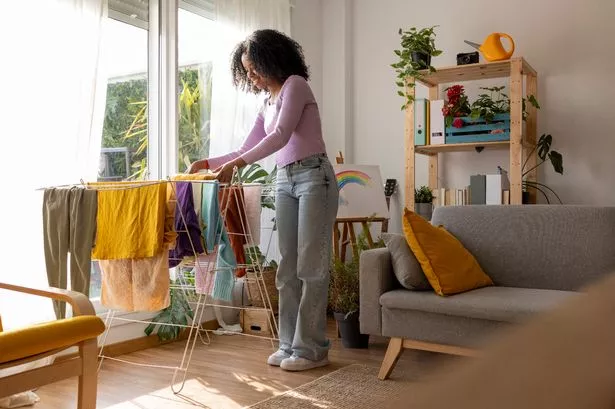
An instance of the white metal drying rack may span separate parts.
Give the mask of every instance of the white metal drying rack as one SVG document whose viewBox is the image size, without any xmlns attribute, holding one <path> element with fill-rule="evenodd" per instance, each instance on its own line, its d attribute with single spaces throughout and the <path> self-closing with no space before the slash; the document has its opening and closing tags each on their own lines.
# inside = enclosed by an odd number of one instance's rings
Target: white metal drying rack
<svg viewBox="0 0 615 409">
<path fill-rule="evenodd" d="M 268 336 L 215 330 L 218 333 L 226 333 L 270 340 L 273 346 L 277 340 L 278 326 L 272 306 L 271 299 L 264 281 L 262 266 L 257 262 L 243 264 L 237 264 L 236 269 L 241 268 L 255 272 L 255 282 L 264 307 L 236 306 L 219 304 L 209 301 L 210 295 L 199 293 L 195 285 L 190 284 L 185 275 L 180 273 L 176 275 L 180 283 L 171 285 L 170 290 L 182 290 L 189 304 L 194 306 L 192 319 L 188 325 L 165 323 L 125 318 L 116 316 L 117 311 L 110 309 L 107 313 L 105 320 L 105 329 L 100 347 L 99 358 L 99 371 L 105 359 L 143 367 L 174 370 L 170 386 L 174 394 L 179 394 L 183 389 L 194 350 L 198 338 L 204 345 L 209 345 L 211 341 L 209 333 L 215 331 L 201 328 L 204 313 L 207 307 L 213 307 L 246 310 L 266 310 L 272 336 Z M 181 360 L 178 366 L 139 363 L 120 358 L 104 355 L 104 350 L 109 332 L 114 320 L 126 322 L 180 327 L 188 330 L 188 335 Z M 98 182 L 90 186 L 82 180 L 80 185 L 64 185 L 55 187 L 64 187 L 81 186 L 86 188 L 103 189 L 113 189 L 117 190 L 138 188 L 158 184 L 169 183 L 173 190 L 177 202 L 177 194 L 176 183 L 218 183 L 212 180 L 174 180 L 170 178 L 166 180 L 127 182 Z M 250 224 L 243 216 L 247 215 L 246 210 L 245 195 L 239 194 L 233 194 L 237 206 L 244 210 L 240 215 L 241 226 L 247 243 L 251 243 L 247 248 L 248 258 L 254 261 L 258 259 L 255 248 L 259 244 L 254 242 Z M 212 269 L 210 260 L 204 263 L 200 261 L 190 234 L 187 234 L 194 257 L 193 261 L 183 263 L 174 268 L 192 268 L 195 274 L 214 274 L 217 270 L 217 266 Z M 221 184 L 220 187 L 230 187 L 245 188 L 260 186 L 266 189 L 270 186 L 263 184 L 243 184 L 236 168 L 230 185 Z M 226 205 L 224 209 L 220 208 L 220 216 L 217 223 L 226 223 L 226 213 L 230 204 L 230 200 L 225 200 Z M 177 207 L 183 225 L 187 226 L 186 219 L 181 207 Z M 272 229 L 265 255 L 268 255 L 273 229 Z M 178 229 L 177 233 L 187 232 Z M 189 296 L 188 292 L 195 292 Z M 271 193 L 263 192 L 262 195 Z M 243 280 L 248 281 L 247 277 Z"/>
</svg>

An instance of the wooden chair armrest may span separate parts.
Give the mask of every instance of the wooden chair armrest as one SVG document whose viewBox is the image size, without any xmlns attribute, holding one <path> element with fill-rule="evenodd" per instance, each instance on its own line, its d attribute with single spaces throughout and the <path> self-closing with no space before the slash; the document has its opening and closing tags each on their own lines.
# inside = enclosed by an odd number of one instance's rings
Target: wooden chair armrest
<svg viewBox="0 0 615 409">
<path fill-rule="evenodd" d="M 94 308 L 88 297 L 83 294 L 77 292 L 59 289 L 53 287 L 49 287 L 42 289 L 24 287 L 0 282 L 0 289 L 4 289 L 58 300 L 66 302 L 71 305 L 74 316 L 85 315 L 96 315 Z"/>
</svg>

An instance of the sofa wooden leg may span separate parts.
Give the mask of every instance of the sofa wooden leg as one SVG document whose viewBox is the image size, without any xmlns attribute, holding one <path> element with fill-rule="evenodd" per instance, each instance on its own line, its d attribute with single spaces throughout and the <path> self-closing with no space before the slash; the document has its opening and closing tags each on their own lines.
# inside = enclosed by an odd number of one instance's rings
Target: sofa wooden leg
<svg viewBox="0 0 615 409">
<path fill-rule="evenodd" d="M 390 339 L 388 347 L 379 372 L 378 378 L 381 380 L 387 380 L 395 366 L 403 351 L 403 339 L 395 337 Z"/>
<path fill-rule="evenodd" d="M 96 409 L 97 391 L 97 354 L 98 356 L 97 339 L 82 342 L 80 345 L 80 355 L 82 363 L 82 372 L 79 377 L 78 390 L 78 409 Z"/>
</svg>

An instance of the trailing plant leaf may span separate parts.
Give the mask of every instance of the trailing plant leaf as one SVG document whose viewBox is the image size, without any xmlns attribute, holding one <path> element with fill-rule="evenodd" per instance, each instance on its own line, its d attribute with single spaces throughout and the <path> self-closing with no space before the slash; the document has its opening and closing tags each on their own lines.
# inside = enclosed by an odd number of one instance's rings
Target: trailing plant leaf
<svg viewBox="0 0 615 409">
<path fill-rule="evenodd" d="M 563 174 L 563 158 L 561 154 L 559 152 L 555 151 L 550 151 L 548 155 L 549 160 L 550 160 L 553 167 L 554 171 L 558 173 Z"/>
<path fill-rule="evenodd" d="M 537 153 L 539 158 L 544 161 L 546 158 L 548 154 L 551 147 L 552 141 L 552 136 L 549 134 L 543 134 L 539 139 L 538 143 L 537 144 L 538 153 Z"/>
</svg>

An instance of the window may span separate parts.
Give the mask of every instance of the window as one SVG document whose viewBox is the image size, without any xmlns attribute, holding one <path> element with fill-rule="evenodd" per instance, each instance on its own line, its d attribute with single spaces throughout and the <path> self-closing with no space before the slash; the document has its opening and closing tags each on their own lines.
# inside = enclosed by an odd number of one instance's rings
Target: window
<svg viewBox="0 0 615 409">
<path fill-rule="evenodd" d="M 148 162 L 147 149 L 149 140 L 148 119 L 148 32 L 143 26 L 143 21 L 147 16 L 128 8 L 126 3 L 111 1 L 104 42 L 102 65 L 107 73 L 107 86 L 106 101 L 98 179 L 100 181 L 114 181 L 142 179 L 147 177 Z M 99 299 L 101 292 L 101 271 L 97 261 L 92 263 L 90 290 L 90 298 L 94 300 Z M 147 1 L 139 2 L 147 11 Z M 129 11 L 131 16 L 125 16 Z M 116 6 L 115 10 L 110 8 Z"/>
<path fill-rule="evenodd" d="M 214 22 L 205 14 L 206 10 L 190 4 L 181 4 L 178 13 L 178 58 L 179 86 L 178 137 L 177 168 L 179 172 L 185 172 L 193 161 L 209 156 L 210 120 L 211 116 L 212 86 L 212 62 L 213 58 L 212 41 L 214 37 Z"/>
<path fill-rule="evenodd" d="M 106 104 L 99 171 L 99 181 L 114 181 L 130 179 L 141 179 L 146 176 L 147 168 L 148 120 L 148 105 L 147 101 L 148 91 L 148 34 L 146 30 L 108 17 L 107 35 L 103 56 L 105 68 L 108 73 Z"/>
</svg>

